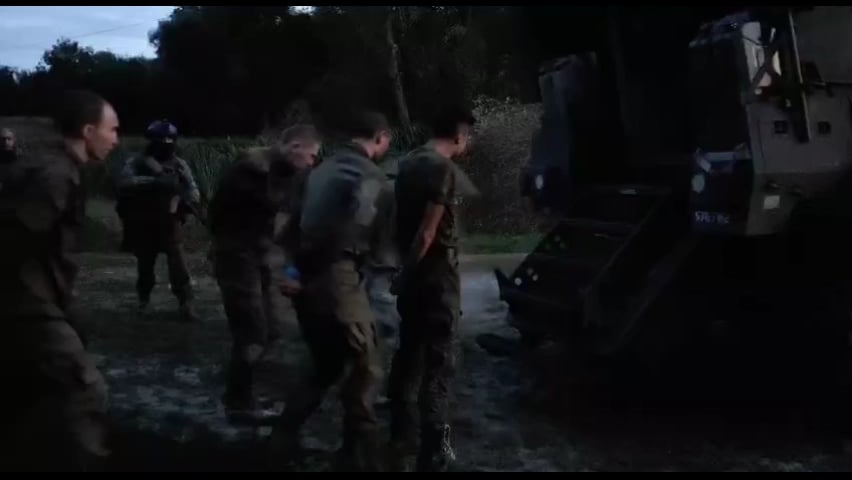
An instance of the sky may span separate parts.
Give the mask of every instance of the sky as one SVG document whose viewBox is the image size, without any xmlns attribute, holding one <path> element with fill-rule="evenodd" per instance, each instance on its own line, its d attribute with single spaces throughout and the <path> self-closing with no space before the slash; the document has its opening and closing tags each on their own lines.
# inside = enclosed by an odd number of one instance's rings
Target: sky
<svg viewBox="0 0 852 480">
<path fill-rule="evenodd" d="M 84 47 L 91 47 L 97 50 L 108 50 L 119 55 L 142 55 L 148 57 L 155 57 L 155 51 L 148 41 L 148 32 L 156 28 L 158 20 L 165 18 L 172 12 L 174 6 L 0 6 L 0 64 L 22 69 L 32 69 L 40 62 L 43 52 L 49 48 L 62 36 L 79 42 Z"/>
<path fill-rule="evenodd" d="M 0 6 L 0 64 L 20 69 L 31 69 L 37 66 L 45 50 L 49 49 L 61 36 L 77 41 L 82 47 L 91 47 L 96 50 L 108 50 L 118 55 L 155 57 L 155 50 L 148 40 L 148 33 L 156 28 L 159 20 L 168 17 L 175 7 L 171 6 Z M 297 11 L 308 12 L 313 8 L 309 6 L 294 6 Z"/>
</svg>

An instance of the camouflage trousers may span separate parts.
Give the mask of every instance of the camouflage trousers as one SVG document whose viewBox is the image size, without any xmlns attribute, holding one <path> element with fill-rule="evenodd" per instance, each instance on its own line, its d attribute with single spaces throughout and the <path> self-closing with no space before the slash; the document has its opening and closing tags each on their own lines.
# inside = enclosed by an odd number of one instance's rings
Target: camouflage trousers
<svg viewBox="0 0 852 480">
<path fill-rule="evenodd" d="M 255 365 L 270 342 L 278 336 L 278 320 L 272 298 L 272 276 L 271 267 L 266 252 L 247 249 L 239 251 L 220 251 L 216 253 L 214 267 L 233 342 L 227 376 L 226 397 L 240 402 L 251 398 Z"/>
<path fill-rule="evenodd" d="M 157 248 L 153 246 L 141 246 L 133 251 L 137 261 L 137 281 L 136 288 L 140 300 L 146 302 L 150 299 L 150 295 L 156 282 L 155 273 L 156 260 L 159 253 L 164 253 L 167 259 L 169 280 L 173 293 L 182 304 L 191 299 L 191 291 L 190 276 L 180 243 L 168 243 L 164 249 Z"/>
<path fill-rule="evenodd" d="M 361 276 L 354 261 L 340 260 L 323 272 L 303 279 L 303 292 L 293 300 L 302 335 L 310 350 L 314 366 L 312 374 L 289 397 L 278 428 L 288 431 L 296 431 L 319 406 L 331 386 L 342 380 L 341 396 L 344 412 L 344 449 L 347 448 L 347 438 L 373 435 L 378 425 L 374 407 L 378 386 L 382 379 L 375 322 Z"/>
<path fill-rule="evenodd" d="M 449 387 L 454 371 L 454 361 L 453 342 L 460 311 L 460 283 L 456 250 L 433 248 L 422 261 L 397 299 L 397 307 L 401 318 L 399 345 L 392 362 L 388 390 L 392 413 L 391 434 L 394 440 L 406 439 L 413 434 L 418 405 L 422 439 L 434 437 L 448 421 L 448 407 Z"/>
<path fill-rule="evenodd" d="M 0 380 L 5 389 L 0 405 L 0 470 L 36 470 L 81 471 L 92 467 L 109 454 L 105 445 L 106 425 L 107 389 L 105 381 L 92 359 L 87 353 L 75 329 L 63 319 L 31 318 L 4 318 L 4 345 L 0 354 Z"/>
</svg>

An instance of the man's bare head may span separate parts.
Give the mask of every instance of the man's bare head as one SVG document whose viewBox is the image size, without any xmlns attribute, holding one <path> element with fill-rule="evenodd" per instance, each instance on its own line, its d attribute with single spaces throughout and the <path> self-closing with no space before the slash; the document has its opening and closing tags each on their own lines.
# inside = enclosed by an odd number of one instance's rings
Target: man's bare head
<svg viewBox="0 0 852 480">
<path fill-rule="evenodd" d="M 300 170 L 311 167 L 316 163 L 322 141 L 319 132 L 313 125 L 307 124 L 297 124 L 286 129 L 282 132 L 279 140 L 279 144 L 284 152 L 287 159 L 297 170 Z"/>
<path fill-rule="evenodd" d="M 385 115 L 376 111 L 354 109 L 349 115 L 343 131 L 352 141 L 362 146 L 367 152 L 370 158 L 377 160 L 383 156 L 389 149 L 392 139 L 391 127 Z"/>
<path fill-rule="evenodd" d="M 118 142 L 118 132 L 119 123 L 117 114 L 111 105 L 102 97 L 94 93 L 83 90 L 65 92 L 54 114 L 54 124 L 66 141 L 79 146 L 78 156 L 85 157 L 78 160 L 85 162 L 91 160 L 102 162 Z"/>
<path fill-rule="evenodd" d="M 460 105 L 449 105 L 438 112 L 432 120 L 432 137 L 434 142 L 443 144 L 447 153 L 453 158 L 463 155 L 468 148 L 471 139 L 472 129 L 476 122 L 476 120 L 470 110 Z"/>
<path fill-rule="evenodd" d="M 0 128 L 0 143 L 1 141 L 0 147 L 4 151 L 11 152 L 15 150 L 16 140 L 14 132 L 8 128 Z"/>
</svg>

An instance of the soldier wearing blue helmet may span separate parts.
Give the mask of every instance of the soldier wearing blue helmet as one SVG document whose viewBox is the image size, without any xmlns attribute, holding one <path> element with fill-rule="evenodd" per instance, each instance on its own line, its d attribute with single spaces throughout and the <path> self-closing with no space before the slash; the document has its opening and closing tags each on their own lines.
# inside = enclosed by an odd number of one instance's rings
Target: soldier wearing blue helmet
<svg viewBox="0 0 852 480">
<path fill-rule="evenodd" d="M 142 155 L 134 156 L 127 160 L 121 173 L 118 186 L 119 198 L 117 209 L 124 226 L 122 248 L 136 255 L 138 269 L 137 290 L 142 314 L 146 311 L 155 282 L 154 267 L 158 253 L 164 253 L 167 257 L 171 289 L 179 301 L 181 318 L 187 322 L 197 319 L 191 307 L 191 285 L 181 246 L 181 226 L 185 221 L 188 213 L 199 211 L 200 194 L 190 169 L 185 161 L 176 155 L 178 129 L 165 119 L 150 124 L 146 132 L 149 143 Z"/>
</svg>

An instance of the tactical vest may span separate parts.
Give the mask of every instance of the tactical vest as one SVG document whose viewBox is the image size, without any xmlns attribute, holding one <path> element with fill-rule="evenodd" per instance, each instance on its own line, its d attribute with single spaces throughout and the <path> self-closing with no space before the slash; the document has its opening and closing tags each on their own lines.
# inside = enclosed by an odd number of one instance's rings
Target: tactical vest
<svg viewBox="0 0 852 480">
<path fill-rule="evenodd" d="M 358 152 L 346 150 L 326 160 L 312 171 L 308 179 L 302 210 L 300 225 L 303 243 L 318 246 L 323 249 L 330 249 L 329 254 L 347 253 L 359 256 L 368 254 L 373 248 L 377 237 L 374 230 L 377 214 L 382 209 L 378 204 L 387 180 L 384 172 L 370 160 Z"/>
</svg>

